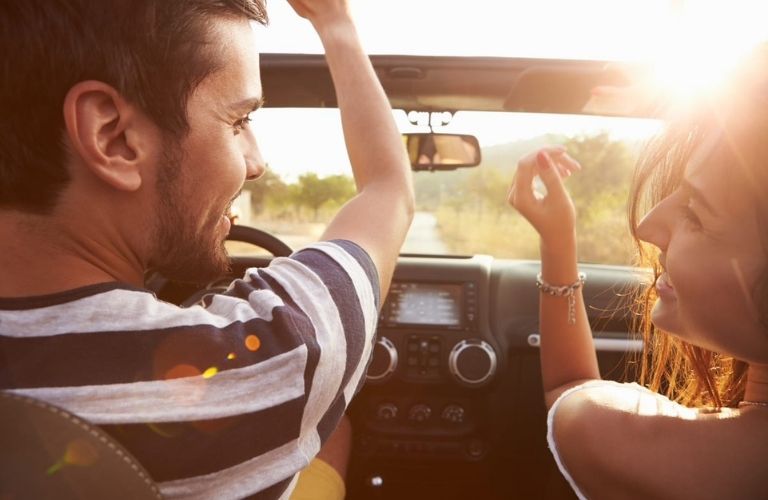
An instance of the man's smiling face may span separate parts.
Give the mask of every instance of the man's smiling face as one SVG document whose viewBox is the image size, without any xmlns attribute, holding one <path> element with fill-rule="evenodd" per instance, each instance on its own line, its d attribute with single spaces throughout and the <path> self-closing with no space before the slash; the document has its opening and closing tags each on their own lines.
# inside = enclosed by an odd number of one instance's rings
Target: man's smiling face
<svg viewBox="0 0 768 500">
<path fill-rule="evenodd" d="M 248 123 L 250 114 L 261 105 L 262 93 L 259 68 L 259 60 L 254 29 L 248 21 L 217 17 L 212 23 L 210 38 L 217 63 L 216 70 L 203 80 L 192 93 L 187 104 L 188 133 L 179 141 L 166 138 L 157 176 L 157 221 L 154 233 L 155 249 L 149 262 L 152 267 L 177 280 L 203 282 L 217 277 L 227 270 L 228 261 L 223 242 L 229 230 L 229 222 L 226 216 L 233 200 L 241 190 L 245 180 L 256 178 L 264 172 L 264 163 Z"/>
</svg>

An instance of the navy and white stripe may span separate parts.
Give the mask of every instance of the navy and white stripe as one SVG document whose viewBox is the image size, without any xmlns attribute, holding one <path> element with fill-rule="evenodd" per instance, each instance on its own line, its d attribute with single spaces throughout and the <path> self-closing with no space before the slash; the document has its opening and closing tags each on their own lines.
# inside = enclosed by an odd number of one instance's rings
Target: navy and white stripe
<svg viewBox="0 0 768 500">
<path fill-rule="evenodd" d="M 195 498 L 239 498 L 259 492 L 257 498 L 280 498 L 289 495 L 295 473 L 305 467 L 331 432 L 362 380 L 372 349 L 379 299 L 378 277 L 371 259 L 359 246 L 347 241 L 320 242 L 285 258 L 276 258 L 267 269 L 250 269 L 242 280 L 236 280 L 225 294 L 206 299 L 206 305 L 183 309 L 157 300 L 151 293 L 120 284 L 97 285 L 45 297 L 0 299 L 0 389 L 45 400 L 98 424 L 124 444 L 152 474 L 165 496 Z M 259 336 L 261 347 L 251 352 L 244 343 L 249 335 Z"/>
</svg>

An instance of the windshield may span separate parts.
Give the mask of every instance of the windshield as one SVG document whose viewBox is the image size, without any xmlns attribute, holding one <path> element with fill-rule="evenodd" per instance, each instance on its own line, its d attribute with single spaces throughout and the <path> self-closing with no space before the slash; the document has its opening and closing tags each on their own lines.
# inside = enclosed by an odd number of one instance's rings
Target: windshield
<svg viewBox="0 0 768 500">
<path fill-rule="evenodd" d="M 660 123 L 654 120 L 570 115 L 459 111 L 448 123 L 434 131 L 473 134 L 480 140 L 483 162 L 477 167 L 451 171 L 414 173 L 417 212 L 402 253 L 454 255 L 488 254 L 502 258 L 537 258 L 538 238 L 530 226 L 504 202 L 518 159 L 523 155 L 545 144 L 562 144 L 585 166 L 582 172 L 566 181 L 577 207 L 580 261 L 630 265 L 633 251 L 626 221 L 626 203 L 631 174 L 641 144 L 659 129 Z M 316 241 L 339 206 L 355 194 L 337 109 L 290 109 L 266 108 L 255 114 L 252 125 L 270 170 L 263 178 L 248 184 L 237 206 L 241 222 L 273 233 L 294 248 Z M 398 110 L 393 113 L 402 132 L 422 132 L 430 130 L 425 124 L 413 125 L 404 112 Z M 235 244 L 232 253 L 252 252 L 246 246 Z M 425 115 L 417 117 L 416 123 L 426 123 Z"/>
<path fill-rule="evenodd" d="M 642 3 L 619 0 L 546 0 L 516 4 L 491 0 L 466 1 L 440 0 L 369 2 L 360 0 L 351 4 L 366 49 L 372 54 L 401 54 L 522 57 L 643 62 L 653 69 L 648 84 L 684 97 L 690 89 L 709 84 L 738 59 L 737 55 L 765 37 L 763 21 L 768 13 L 768 4 L 750 0 L 730 2 L 704 2 L 685 0 L 650 0 Z M 631 173 L 642 143 L 662 127 L 658 121 L 612 117 L 461 111 L 435 131 L 471 134 L 478 137 L 484 155 L 480 167 L 447 172 L 414 174 L 418 212 L 402 252 L 408 253 L 454 255 L 487 254 L 503 258 L 538 258 L 537 239 L 531 228 L 504 201 L 519 156 L 545 144 L 564 144 L 585 169 L 567 181 L 578 211 L 579 259 L 584 262 L 631 265 L 633 252 L 626 220 L 626 205 Z M 261 180 L 248 184 L 236 207 L 241 222 L 275 233 L 295 249 L 316 240 L 341 204 L 355 194 L 337 109 L 263 109 L 254 115 L 254 131 L 270 170 Z M 286 2 L 270 3 L 270 26 L 262 31 L 264 53 L 322 53 L 322 46 L 308 22 L 295 16 Z M 402 110 L 393 112 L 402 132 L 428 131 L 426 124 L 413 125 Z M 255 249 L 234 242 L 229 249 L 234 254 L 252 253 Z"/>
</svg>

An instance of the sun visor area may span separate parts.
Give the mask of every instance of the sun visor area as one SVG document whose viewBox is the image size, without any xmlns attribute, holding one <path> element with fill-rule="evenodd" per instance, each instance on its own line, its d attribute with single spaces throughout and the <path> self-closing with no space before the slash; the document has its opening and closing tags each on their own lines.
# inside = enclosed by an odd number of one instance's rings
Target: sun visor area
<svg viewBox="0 0 768 500">
<path fill-rule="evenodd" d="M 569 113 L 612 114 L 609 109 L 599 110 L 590 110 L 586 107 L 593 100 L 593 89 L 603 86 L 625 86 L 630 83 L 624 74 L 607 64 L 601 67 L 580 68 L 572 67 L 548 67 L 544 66 L 529 68 L 520 73 L 507 96 L 504 103 L 504 109 L 508 111 L 553 113 Z"/>
</svg>

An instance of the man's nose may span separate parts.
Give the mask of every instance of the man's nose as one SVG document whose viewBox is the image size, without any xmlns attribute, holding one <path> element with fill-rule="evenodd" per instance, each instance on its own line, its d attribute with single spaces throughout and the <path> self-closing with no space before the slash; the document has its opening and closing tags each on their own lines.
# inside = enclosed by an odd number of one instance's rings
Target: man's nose
<svg viewBox="0 0 768 500">
<path fill-rule="evenodd" d="M 249 134 L 248 147 L 245 154 L 246 172 L 246 180 L 253 180 L 257 179 L 263 175 L 266 169 L 266 164 L 262 156 L 256 140 L 253 134 Z"/>
</svg>

